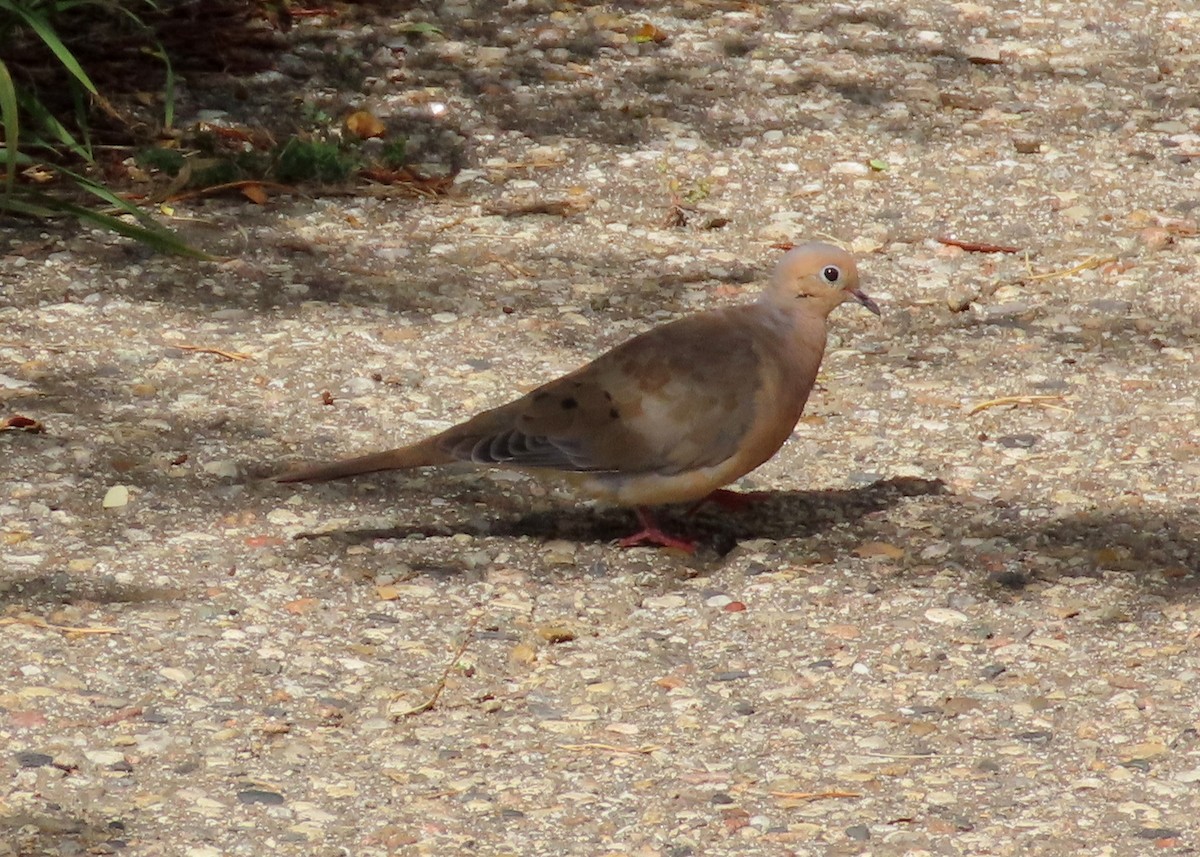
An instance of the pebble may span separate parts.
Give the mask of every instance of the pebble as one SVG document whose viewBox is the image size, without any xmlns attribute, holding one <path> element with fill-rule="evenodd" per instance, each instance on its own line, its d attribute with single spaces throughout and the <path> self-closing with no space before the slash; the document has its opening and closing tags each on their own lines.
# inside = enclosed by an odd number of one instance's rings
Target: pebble
<svg viewBox="0 0 1200 857">
<path fill-rule="evenodd" d="M 237 792 L 236 797 L 239 803 L 253 805 L 279 806 L 285 802 L 284 796 L 276 792 L 263 789 L 245 789 Z"/>
<path fill-rule="evenodd" d="M 965 614 L 959 611 L 948 608 L 930 608 L 925 611 L 924 615 L 927 620 L 935 624 L 959 624 L 968 621 L 969 617 Z"/>
<path fill-rule="evenodd" d="M 108 509 L 125 507 L 128 504 L 130 496 L 130 492 L 128 487 L 124 485 L 116 485 L 109 488 L 105 494 L 102 503 L 102 507 Z"/>
</svg>

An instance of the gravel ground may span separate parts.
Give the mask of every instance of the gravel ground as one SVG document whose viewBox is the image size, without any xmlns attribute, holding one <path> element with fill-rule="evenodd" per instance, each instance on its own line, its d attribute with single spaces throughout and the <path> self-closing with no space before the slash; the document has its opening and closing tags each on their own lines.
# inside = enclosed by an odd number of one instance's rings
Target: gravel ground
<svg viewBox="0 0 1200 857">
<path fill-rule="evenodd" d="M 461 1 L 398 17 L 437 22 L 446 38 L 409 41 L 389 21 L 302 19 L 291 48 L 230 120 L 366 108 L 406 134 L 426 170 L 459 169 L 453 194 L 435 199 L 397 195 L 190 202 L 175 211 L 192 240 L 229 260 L 202 264 L 154 256 L 108 236 L 9 229 L 0 247 L 0 415 L 40 419 L 45 433 L 0 432 L 0 855 L 359 855 L 1096 854 L 1194 853 L 1200 846 L 1200 492 L 1198 225 L 1200 142 L 1200 19 L 1192 2 L 758 3 L 693 0 L 664 4 L 511 3 L 489 24 L 486 4 Z M 633 517 L 589 506 L 518 474 L 448 469 L 319 486 L 278 486 L 261 478 L 286 464 L 412 441 L 559 374 L 654 323 L 751 294 L 787 241 L 827 236 L 853 249 L 884 319 L 842 308 L 808 413 L 782 452 L 743 483 L 774 495 L 755 513 L 669 518 L 701 542 L 697 555 L 613 547 Z M 937 238 L 1017 247 L 1015 254 L 967 251 Z"/>
</svg>

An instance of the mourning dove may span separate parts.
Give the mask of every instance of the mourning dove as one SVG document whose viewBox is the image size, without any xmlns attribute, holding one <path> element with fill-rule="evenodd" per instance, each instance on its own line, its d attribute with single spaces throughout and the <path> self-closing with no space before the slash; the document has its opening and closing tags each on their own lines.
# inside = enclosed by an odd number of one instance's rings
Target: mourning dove
<svg viewBox="0 0 1200 857">
<path fill-rule="evenodd" d="M 785 254 L 756 302 L 698 313 L 652 329 L 608 351 L 590 363 L 519 398 L 412 445 L 330 463 L 291 470 L 276 478 L 281 482 L 320 481 L 380 471 L 462 462 L 535 471 L 556 471 L 587 496 L 636 509 L 642 530 L 620 541 L 621 546 L 648 544 L 692 550 L 692 543 L 663 533 L 649 510 L 650 506 L 717 499 L 727 505 L 740 495 L 719 490 L 771 458 L 794 431 L 816 378 L 826 343 L 826 318 L 833 309 L 851 298 L 878 315 L 879 308 L 860 288 L 855 262 L 847 252 L 826 243 L 808 243 Z"/>
</svg>

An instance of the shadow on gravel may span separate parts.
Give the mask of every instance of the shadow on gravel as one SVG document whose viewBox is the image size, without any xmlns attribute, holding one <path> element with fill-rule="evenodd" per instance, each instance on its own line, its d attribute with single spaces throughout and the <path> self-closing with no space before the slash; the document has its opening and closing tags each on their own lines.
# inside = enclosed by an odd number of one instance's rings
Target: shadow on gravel
<svg viewBox="0 0 1200 857">
<path fill-rule="evenodd" d="M 21 576 L 8 577 L 0 583 L 0 604 L 13 603 L 36 604 L 69 604 L 82 603 L 105 604 L 132 604 L 169 602 L 179 600 L 183 597 L 178 590 L 148 586 L 122 584 L 110 578 L 86 579 L 64 572 L 51 572 Z"/>
<path fill-rule="evenodd" d="M 105 823 L 70 816 L 60 807 L 54 806 L 52 814 L 18 813 L 11 815 L 0 816 L 0 839 L 6 840 L 15 850 L 2 853 L 34 857 L 42 855 L 89 854 L 114 854 L 126 847 L 124 824 L 118 820 Z"/>
<path fill-rule="evenodd" d="M 857 520 L 870 513 L 884 511 L 907 497 L 938 495 L 947 492 L 942 481 L 903 477 L 879 481 L 860 488 L 822 491 L 775 491 L 749 511 L 718 516 L 705 511 L 690 519 L 674 508 L 659 517 L 667 532 L 697 539 L 699 551 L 713 551 L 723 557 L 741 541 L 751 539 L 777 540 L 812 537 L 840 523 Z M 521 537 L 607 543 L 629 535 L 636 527 L 632 514 L 618 509 L 593 510 L 583 506 L 528 513 L 513 520 L 457 521 L 431 527 L 415 525 L 298 535 L 298 539 L 331 538 L 351 545 L 381 539 L 403 539 L 414 535 L 442 537 L 463 533 L 478 537 Z"/>
<path fill-rule="evenodd" d="M 1177 602 L 1200 596 L 1200 508 L 1181 506 L 1168 515 L 1122 509 L 1099 509 L 1056 517 L 1046 514 L 1046 509 L 1003 500 L 982 505 L 965 498 L 954 498 L 927 508 L 921 518 L 936 527 L 936 537 L 920 529 L 897 532 L 885 522 L 878 538 L 906 545 L 902 576 L 917 582 L 932 568 L 955 570 L 973 584 L 979 596 L 998 601 L 1009 601 L 1030 586 L 1052 584 L 1062 579 L 1126 577 L 1140 587 L 1140 596 Z"/>
</svg>

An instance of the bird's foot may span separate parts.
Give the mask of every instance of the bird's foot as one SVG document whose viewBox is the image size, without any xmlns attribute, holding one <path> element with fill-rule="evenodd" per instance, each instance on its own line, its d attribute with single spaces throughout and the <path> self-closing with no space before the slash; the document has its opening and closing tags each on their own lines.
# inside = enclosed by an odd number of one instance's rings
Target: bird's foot
<svg viewBox="0 0 1200 857">
<path fill-rule="evenodd" d="M 738 492 L 725 489 L 716 489 L 695 503 L 687 513 L 689 517 L 695 514 L 701 507 L 710 502 L 726 511 L 740 511 L 767 500 L 771 497 L 771 492 L 763 491 Z"/>
<path fill-rule="evenodd" d="M 636 513 L 642 529 L 631 535 L 619 540 L 618 545 L 623 548 L 647 545 L 652 546 L 678 549 L 690 554 L 695 551 L 695 543 L 690 540 L 669 535 L 660 528 L 654 518 L 647 510 L 639 508 Z"/>
<path fill-rule="evenodd" d="M 618 545 L 623 548 L 639 546 L 652 546 L 678 549 L 690 554 L 695 552 L 695 543 L 689 540 L 672 536 L 656 527 L 648 527 L 619 540 Z"/>
</svg>

